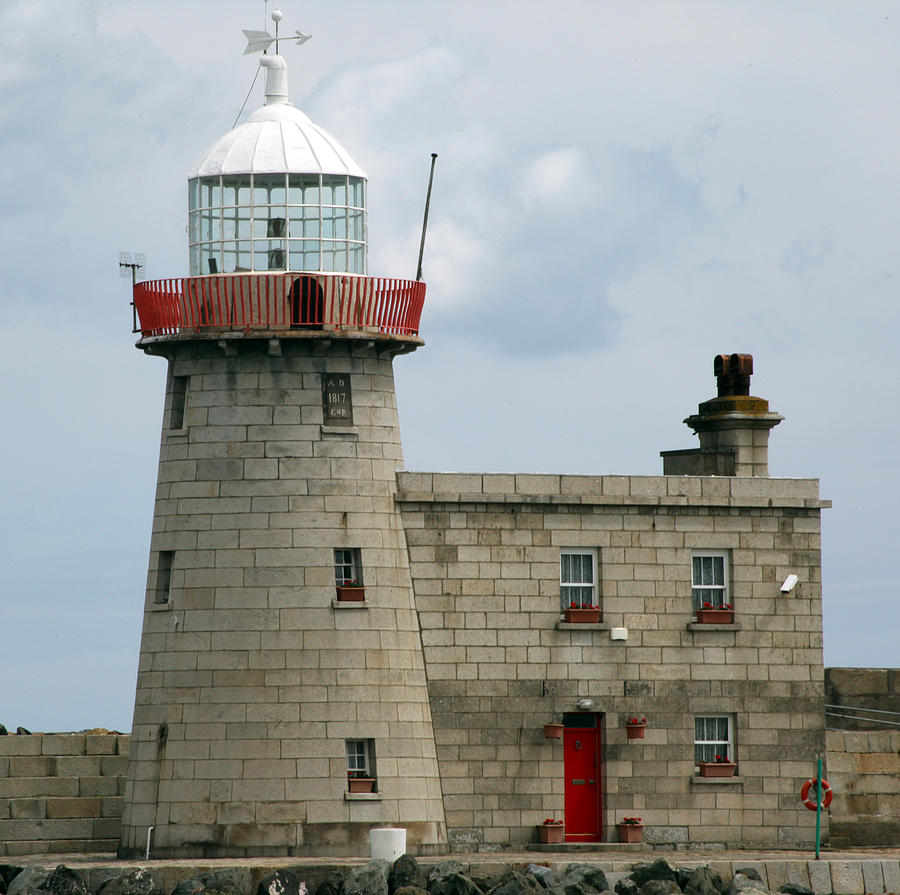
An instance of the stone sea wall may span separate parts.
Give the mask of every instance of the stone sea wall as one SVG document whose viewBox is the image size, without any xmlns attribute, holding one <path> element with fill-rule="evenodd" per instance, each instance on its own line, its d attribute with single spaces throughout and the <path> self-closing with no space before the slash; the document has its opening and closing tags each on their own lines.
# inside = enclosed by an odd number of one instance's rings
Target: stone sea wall
<svg viewBox="0 0 900 895">
<path fill-rule="evenodd" d="M 0 856 L 71 853 L 114 852 L 118 845 L 130 736 L 115 734 L 35 734 L 0 736 Z"/>
</svg>

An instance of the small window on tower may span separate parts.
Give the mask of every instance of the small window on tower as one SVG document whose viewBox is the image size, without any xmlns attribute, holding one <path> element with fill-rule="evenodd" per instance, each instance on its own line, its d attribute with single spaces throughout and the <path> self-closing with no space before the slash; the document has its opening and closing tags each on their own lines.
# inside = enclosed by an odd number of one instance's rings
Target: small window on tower
<svg viewBox="0 0 900 895">
<path fill-rule="evenodd" d="M 168 428 L 173 429 L 181 429 L 184 425 L 184 413 L 185 409 L 188 377 L 184 376 L 173 376 L 171 383 L 170 404 L 169 413 Z"/>
<path fill-rule="evenodd" d="M 154 602 L 157 604 L 164 604 L 169 602 L 171 587 L 172 570 L 174 555 L 174 551 L 160 551 L 158 557 Z"/>
<path fill-rule="evenodd" d="M 347 739 L 346 742 L 348 790 L 352 793 L 370 793 L 376 791 L 375 753 L 374 740 L 370 739 Z"/>
</svg>

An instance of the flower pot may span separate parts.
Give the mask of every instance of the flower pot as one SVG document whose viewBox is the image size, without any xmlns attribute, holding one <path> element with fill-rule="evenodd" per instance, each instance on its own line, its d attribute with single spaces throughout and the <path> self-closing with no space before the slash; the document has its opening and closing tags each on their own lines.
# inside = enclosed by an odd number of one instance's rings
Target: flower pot
<svg viewBox="0 0 900 895">
<path fill-rule="evenodd" d="M 341 602 L 360 602 L 365 600 L 365 587 L 361 586 L 336 586 L 337 596 L 337 600 Z"/>
<path fill-rule="evenodd" d="M 645 724 L 636 724 L 626 723 L 625 727 L 628 739 L 641 739 L 645 737 Z"/>
<path fill-rule="evenodd" d="M 374 789 L 375 778 L 348 778 L 349 792 L 352 793 L 372 793 Z"/>
<path fill-rule="evenodd" d="M 564 609 L 564 619 L 568 623 L 598 623 L 600 620 L 600 612 L 599 608 L 590 609 L 586 608 L 578 608 L 574 609 Z"/>
<path fill-rule="evenodd" d="M 563 734 L 564 727 L 563 724 L 555 723 L 549 723 L 544 725 L 544 734 L 546 739 L 561 739 Z"/>
<path fill-rule="evenodd" d="M 699 762 L 699 776 L 704 777 L 730 777 L 734 776 L 736 768 L 736 764 L 732 762 Z"/>
<path fill-rule="evenodd" d="M 720 609 L 698 609 L 696 614 L 698 623 L 703 624 L 732 624 L 734 620 L 734 609 Z"/>
<path fill-rule="evenodd" d="M 639 824 L 631 824 L 617 823 L 618 838 L 620 843 L 638 843 L 642 842 L 643 825 Z"/>
<path fill-rule="evenodd" d="M 550 844 L 555 844 L 562 843 L 564 838 L 564 824 L 544 824 L 538 825 L 539 839 L 541 843 Z"/>
</svg>

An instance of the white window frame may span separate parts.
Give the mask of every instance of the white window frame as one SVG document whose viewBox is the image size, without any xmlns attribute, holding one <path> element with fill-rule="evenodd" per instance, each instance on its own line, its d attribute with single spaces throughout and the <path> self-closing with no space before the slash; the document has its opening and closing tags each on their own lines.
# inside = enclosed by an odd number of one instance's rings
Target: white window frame
<svg viewBox="0 0 900 895">
<path fill-rule="evenodd" d="M 361 553 L 360 548 L 333 548 L 335 582 L 336 586 L 346 586 L 354 581 L 358 587 L 363 587 Z"/>
<path fill-rule="evenodd" d="M 562 612 L 571 607 L 571 603 L 575 602 L 577 607 L 599 607 L 599 552 L 596 548 L 586 547 L 560 548 L 560 599 Z M 573 570 L 570 563 L 564 561 L 567 556 L 589 557 L 591 561 L 591 575 L 590 580 L 586 580 L 586 576 L 578 575 L 585 580 L 579 581 L 565 580 L 567 577 L 571 578 Z M 585 571 L 582 562 L 581 571 Z"/>
<path fill-rule="evenodd" d="M 721 608 L 725 605 L 732 605 L 730 578 L 730 557 L 728 551 L 705 550 L 693 552 L 691 559 L 691 573 L 692 607 L 694 614 L 706 602 L 712 603 L 712 608 Z M 713 583 L 697 580 L 697 561 L 709 560 L 708 566 L 712 572 Z M 720 569 L 721 575 L 717 574 Z"/>
<path fill-rule="evenodd" d="M 725 756 L 730 763 L 735 761 L 734 735 L 735 727 L 734 716 L 729 714 L 711 714 L 694 716 L 694 760 L 696 766 L 700 762 L 715 761 L 715 755 L 723 755 L 723 747 Z M 703 725 L 708 728 L 703 731 L 698 731 L 698 722 L 715 722 L 718 727 L 724 722 L 725 728 L 725 737 L 719 736 L 717 731 L 710 731 L 708 723 Z M 713 738 L 705 738 L 709 733 L 713 733 Z"/>
</svg>

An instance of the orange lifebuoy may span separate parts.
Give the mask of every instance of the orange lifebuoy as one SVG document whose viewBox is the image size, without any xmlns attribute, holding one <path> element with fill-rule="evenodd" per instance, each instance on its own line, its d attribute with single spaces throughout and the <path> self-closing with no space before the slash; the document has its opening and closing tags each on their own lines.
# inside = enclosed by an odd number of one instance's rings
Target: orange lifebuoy
<svg viewBox="0 0 900 895">
<path fill-rule="evenodd" d="M 817 810 L 816 797 L 817 780 L 814 778 L 810 778 L 802 785 L 800 796 L 802 802 L 808 809 L 813 811 Z M 826 808 L 831 804 L 833 796 L 833 792 L 827 781 L 823 778 L 821 782 L 822 800 L 822 808 Z"/>
</svg>

